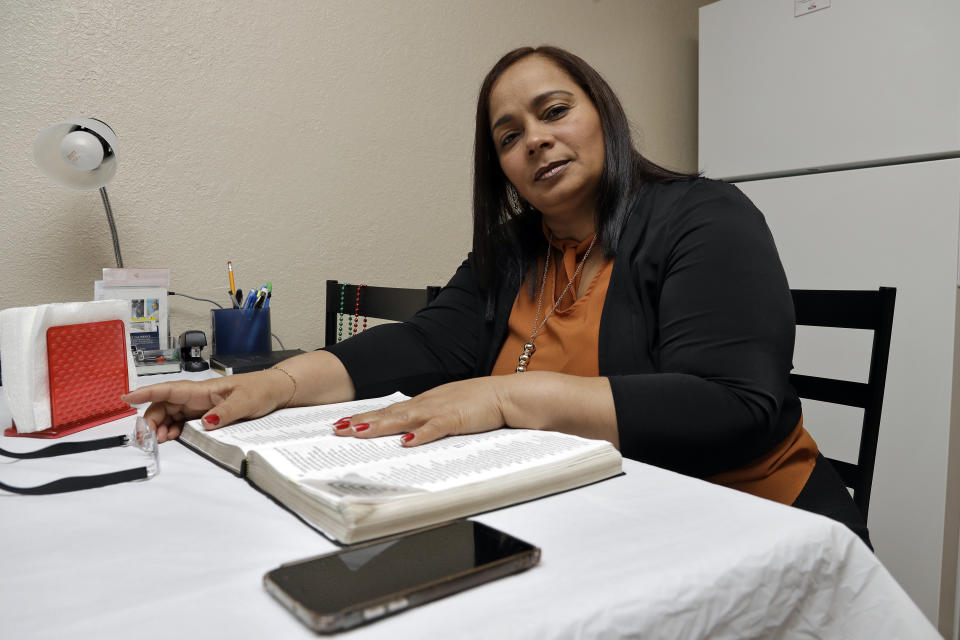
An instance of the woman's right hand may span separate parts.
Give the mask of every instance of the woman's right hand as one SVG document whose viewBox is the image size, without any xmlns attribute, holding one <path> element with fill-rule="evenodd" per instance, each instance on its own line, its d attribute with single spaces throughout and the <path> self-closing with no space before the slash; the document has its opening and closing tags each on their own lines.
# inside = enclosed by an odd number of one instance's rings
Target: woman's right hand
<svg viewBox="0 0 960 640">
<path fill-rule="evenodd" d="M 200 381 L 180 381 L 160 383 L 140 388 L 126 394 L 120 399 L 131 404 L 151 403 L 143 416 L 157 434 L 158 442 L 178 438 L 185 421 L 201 417 L 205 429 L 215 429 L 245 419 L 260 417 L 286 404 L 294 392 L 292 380 L 283 371 L 269 370 Z"/>
</svg>

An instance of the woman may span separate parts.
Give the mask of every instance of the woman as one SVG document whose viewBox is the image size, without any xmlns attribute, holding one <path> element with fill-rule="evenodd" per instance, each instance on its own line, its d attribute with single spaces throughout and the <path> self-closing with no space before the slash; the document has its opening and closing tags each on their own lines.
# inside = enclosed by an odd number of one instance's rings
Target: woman
<svg viewBox="0 0 960 640">
<path fill-rule="evenodd" d="M 209 429 L 288 406 L 332 403 L 402 391 L 416 397 L 380 411 L 342 418 L 334 426 L 339 435 L 363 438 L 397 435 L 402 446 L 416 446 L 449 435 L 512 427 L 551 429 L 612 442 L 626 456 L 821 513 L 845 522 L 869 544 L 866 528 L 839 479 L 803 428 L 799 399 L 788 383 L 795 331 L 791 296 L 773 241 L 760 212 L 733 186 L 668 171 L 648 161 L 632 148 L 628 123 L 619 101 L 604 80 L 580 58 L 554 47 L 512 50 L 495 65 L 481 86 L 476 117 L 473 251 L 433 304 L 406 323 L 380 326 L 321 351 L 297 356 L 268 371 L 194 383 L 163 383 L 134 391 L 123 398 L 131 403 L 152 402 L 145 415 L 161 441 L 178 436 L 183 420 L 200 416 Z"/>
</svg>

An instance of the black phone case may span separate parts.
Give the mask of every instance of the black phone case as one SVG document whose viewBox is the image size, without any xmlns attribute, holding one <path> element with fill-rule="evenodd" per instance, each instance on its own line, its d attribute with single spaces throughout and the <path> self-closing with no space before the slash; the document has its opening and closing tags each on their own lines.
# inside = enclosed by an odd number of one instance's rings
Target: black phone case
<svg viewBox="0 0 960 640">
<path fill-rule="evenodd" d="M 469 570 L 448 575 L 443 578 L 391 593 L 381 597 L 357 603 L 349 608 L 334 612 L 317 612 L 292 596 L 273 580 L 272 575 L 287 567 L 313 561 L 323 557 L 338 555 L 338 551 L 284 564 L 264 575 L 263 581 L 265 589 L 309 628 L 318 633 L 329 634 L 353 628 L 506 576 L 521 572 L 536 565 L 540 561 L 541 550 L 535 546 L 527 550 Z M 391 537 L 360 545 L 351 546 L 351 550 L 381 544 Z"/>
</svg>

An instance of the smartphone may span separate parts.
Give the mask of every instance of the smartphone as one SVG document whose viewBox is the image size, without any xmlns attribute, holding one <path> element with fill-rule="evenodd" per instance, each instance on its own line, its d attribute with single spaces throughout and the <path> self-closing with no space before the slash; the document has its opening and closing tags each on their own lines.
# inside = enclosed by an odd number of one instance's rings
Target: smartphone
<svg viewBox="0 0 960 640">
<path fill-rule="evenodd" d="M 349 629 L 492 580 L 528 569 L 539 562 L 541 549 L 482 523 L 466 520 L 458 520 L 421 531 L 342 549 L 336 552 L 285 564 L 267 573 L 263 579 L 266 590 L 316 633 L 331 633 Z"/>
</svg>

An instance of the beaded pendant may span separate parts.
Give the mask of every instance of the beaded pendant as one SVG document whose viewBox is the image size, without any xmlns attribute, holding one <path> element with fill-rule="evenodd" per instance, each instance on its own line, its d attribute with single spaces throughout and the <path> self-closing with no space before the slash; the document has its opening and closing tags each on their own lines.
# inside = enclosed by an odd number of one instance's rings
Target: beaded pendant
<svg viewBox="0 0 960 640">
<path fill-rule="evenodd" d="M 530 358 L 536 349 L 534 342 L 528 342 L 523 345 L 523 351 L 519 358 L 519 363 L 515 370 L 518 373 L 525 372 Z"/>
</svg>

